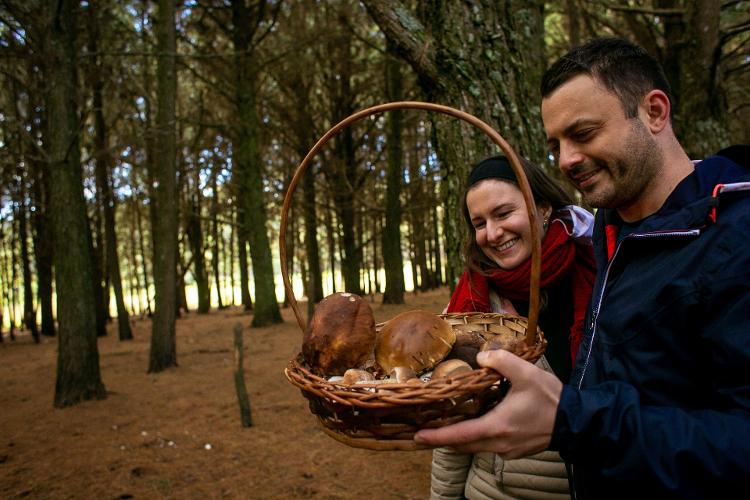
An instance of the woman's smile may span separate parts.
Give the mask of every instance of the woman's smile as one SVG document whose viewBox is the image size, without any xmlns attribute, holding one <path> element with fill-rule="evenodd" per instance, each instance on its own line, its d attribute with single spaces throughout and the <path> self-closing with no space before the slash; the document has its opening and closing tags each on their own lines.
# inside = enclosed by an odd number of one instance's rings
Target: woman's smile
<svg viewBox="0 0 750 500">
<path fill-rule="evenodd" d="M 504 252 L 509 249 L 513 247 L 519 240 L 518 236 L 505 242 L 504 243 L 494 247 L 495 252 Z"/>
</svg>

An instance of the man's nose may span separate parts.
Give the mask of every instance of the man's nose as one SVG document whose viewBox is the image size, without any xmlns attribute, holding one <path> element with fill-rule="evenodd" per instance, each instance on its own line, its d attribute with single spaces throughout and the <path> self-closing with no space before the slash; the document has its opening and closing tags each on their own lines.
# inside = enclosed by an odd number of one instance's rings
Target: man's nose
<svg viewBox="0 0 750 500">
<path fill-rule="evenodd" d="M 576 166 L 583 162 L 584 156 L 576 146 L 568 143 L 561 143 L 559 152 L 558 163 L 560 170 L 566 175 Z"/>
</svg>

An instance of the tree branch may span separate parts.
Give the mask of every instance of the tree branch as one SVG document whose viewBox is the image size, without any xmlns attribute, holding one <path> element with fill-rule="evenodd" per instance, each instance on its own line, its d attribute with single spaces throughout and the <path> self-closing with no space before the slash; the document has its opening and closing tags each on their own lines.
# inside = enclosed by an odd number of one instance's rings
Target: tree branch
<svg viewBox="0 0 750 500">
<path fill-rule="evenodd" d="M 405 58 L 416 72 L 422 77 L 433 83 L 437 84 L 439 80 L 439 74 L 436 63 L 436 57 L 432 37 L 426 32 L 424 27 L 401 2 L 385 0 L 363 0 L 362 2 L 370 15 L 384 33 L 393 43 L 398 53 Z"/>
<path fill-rule="evenodd" d="M 684 9 L 676 8 L 656 8 L 648 9 L 650 8 L 637 7 L 622 5 L 606 5 L 606 8 L 616 11 L 635 13 L 645 14 L 663 17 L 670 16 L 681 16 L 685 13 Z"/>
</svg>

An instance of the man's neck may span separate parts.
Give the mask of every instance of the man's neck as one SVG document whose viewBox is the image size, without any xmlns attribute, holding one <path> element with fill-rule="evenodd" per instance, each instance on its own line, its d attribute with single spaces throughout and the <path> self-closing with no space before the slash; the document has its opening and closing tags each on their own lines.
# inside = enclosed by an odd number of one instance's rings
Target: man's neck
<svg viewBox="0 0 750 500">
<path fill-rule="evenodd" d="M 694 165 L 678 143 L 676 148 L 672 148 L 665 155 L 661 175 L 655 177 L 643 193 L 630 205 L 618 208 L 617 211 L 623 221 L 629 223 L 644 219 L 658 211 L 679 183 L 694 171 Z"/>
</svg>

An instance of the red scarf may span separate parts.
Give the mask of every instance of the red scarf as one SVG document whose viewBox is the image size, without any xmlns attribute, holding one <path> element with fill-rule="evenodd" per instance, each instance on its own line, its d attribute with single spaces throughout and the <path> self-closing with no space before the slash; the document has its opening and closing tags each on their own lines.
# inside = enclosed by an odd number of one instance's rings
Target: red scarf
<svg viewBox="0 0 750 500">
<path fill-rule="evenodd" d="M 586 311 L 591 294 L 595 275 L 595 264 L 591 247 L 584 244 L 578 244 L 569 235 L 562 220 L 556 219 L 551 223 L 542 243 L 540 288 L 544 288 L 554 283 L 571 272 L 571 278 L 573 302 L 573 321 L 569 337 L 571 356 L 574 361 L 582 338 Z M 527 259 L 524 263 L 512 270 L 495 269 L 489 277 L 473 271 L 464 272 L 451 298 L 447 312 L 492 312 L 489 297 L 490 282 L 500 296 L 513 300 L 529 300 L 531 259 Z"/>
</svg>

